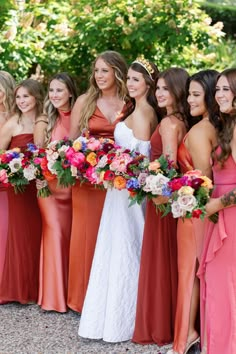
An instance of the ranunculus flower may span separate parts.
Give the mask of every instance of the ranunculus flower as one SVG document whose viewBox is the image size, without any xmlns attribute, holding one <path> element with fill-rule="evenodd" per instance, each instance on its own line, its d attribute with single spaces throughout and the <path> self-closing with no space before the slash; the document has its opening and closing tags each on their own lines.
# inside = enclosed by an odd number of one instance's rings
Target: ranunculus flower
<svg viewBox="0 0 236 354">
<path fill-rule="evenodd" d="M 103 178 L 103 180 L 108 181 L 113 181 L 115 177 L 115 173 L 112 171 L 109 170 L 105 172 Z"/>
<path fill-rule="evenodd" d="M 91 166 L 95 166 L 97 163 L 97 157 L 96 153 L 92 152 L 91 152 L 87 155 L 86 160 Z"/>
<path fill-rule="evenodd" d="M 151 161 L 148 167 L 148 170 L 151 171 L 157 172 L 160 168 L 161 166 L 159 162 L 157 161 L 153 161 L 152 163 Z"/>
<path fill-rule="evenodd" d="M 76 153 L 73 147 L 69 147 L 65 153 L 66 160 L 67 159 L 70 161 L 72 159 L 73 155 L 77 154 Z"/>
<path fill-rule="evenodd" d="M 80 152 L 76 152 L 74 155 L 73 154 L 69 160 L 70 164 L 78 168 L 82 165 L 85 160 L 85 158 L 84 154 Z"/>
<path fill-rule="evenodd" d="M 125 189 L 126 187 L 126 179 L 124 177 L 120 176 L 116 176 L 113 182 L 115 188 L 119 190 Z"/>
<path fill-rule="evenodd" d="M 103 150 L 106 154 L 107 153 L 114 148 L 114 144 L 109 142 L 107 144 L 106 142 L 103 146 Z"/>
<path fill-rule="evenodd" d="M 94 183 L 96 184 L 98 180 L 98 177 L 95 171 L 95 168 L 92 166 L 91 166 L 87 168 L 86 173 L 85 172 L 86 177 L 90 183 Z"/>
<path fill-rule="evenodd" d="M 198 177 L 199 178 L 194 178 L 191 182 L 191 187 L 195 189 L 196 190 L 198 190 L 204 181 L 203 179 Z"/>
<path fill-rule="evenodd" d="M 181 187 L 178 191 L 178 195 L 182 196 L 183 195 L 193 195 L 194 193 L 194 189 L 192 187 L 188 186 L 185 186 Z"/>
<path fill-rule="evenodd" d="M 213 187 L 212 180 L 210 179 L 206 176 L 201 176 L 201 178 L 204 182 L 202 184 L 203 187 L 208 187 L 206 188 L 212 189 Z"/>
<path fill-rule="evenodd" d="M 76 139 L 73 143 L 72 148 L 73 146 L 73 148 L 76 152 L 80 150 L 81 150 L 82 146 L 82 145 L 81 141 L 77 140 Z"/>
</svg>

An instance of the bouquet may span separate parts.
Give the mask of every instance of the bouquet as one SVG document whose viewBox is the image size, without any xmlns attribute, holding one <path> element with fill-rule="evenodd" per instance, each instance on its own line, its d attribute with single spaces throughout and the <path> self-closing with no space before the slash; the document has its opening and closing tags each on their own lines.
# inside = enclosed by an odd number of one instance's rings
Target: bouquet
<svg viewBox="0 0 236 354">
<path fill-rule="evenodd" d="M 25 186 L 29 183 L 30 179 L 27 178 L 24 173 L 24 170 L 28 163 L 27 156 L 22 152 L 21 152 L 19 148 L 14 148 L 14 149 L 1 152 L 0 155 L 0 183 L 5 187 L 13 186 L 15 193 L 22 192 L 25 190 Z"/>
<path fill-rule="evenodd" d="M 171 194 L 170 201 L 168 204 L 169 208 L 167 209 L 166 214 L 170 211 L 172 212 L 174 218 L 182 217 L 183 218 L 190 218 L 194 217 L 203 219 L 206 215 L 205 205 L 208 201 L 213 189 L 212 181 L 207 177 L 202 175 L 201 171 L 197 170 L 192 170 L 187 172 L 182 176 L 178 178 L 175 178 L 168 182 L 168 187 Z M 215 214 L 211 221 L 217 221 Z"/>
<path fill-rule="evenodd" d="M 135 203 L 141 204 L 143 200 L 147 197 L 150 199 L 159 196 L 164 196 L 168 197 L 172 194 L 168 187 L 168 182 L 174 177 L 178 176 L 178 171 L 173 167 L 173 162 L 163 155 L 162 154 L 159 158 L 152 162 L 148 162 L 143 168 L 141 172 L 133 182 L 133 180 L 127 183 L 127 188 L 130 193 L 129 199 L 131 200 L 130 205 L 132 205 Z M 165 211 L 165 204 L 161 204 L 156 206 L 159 211 Z"/>
</svg>

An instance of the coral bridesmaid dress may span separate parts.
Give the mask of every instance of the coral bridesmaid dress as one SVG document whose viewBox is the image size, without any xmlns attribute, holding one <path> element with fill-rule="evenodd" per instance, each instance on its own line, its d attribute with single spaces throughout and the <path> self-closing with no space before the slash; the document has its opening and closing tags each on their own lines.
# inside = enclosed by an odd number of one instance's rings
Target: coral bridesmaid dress
<svg viewBox="0 0 236 354">
<path fill-rule="evenodd" d="M 72 229 L 70 249 L 69 272 L 68 301 L 68 306 L 75 311 L 81 312 L 86 292 L 94 253 L 97 237 L 106 191 L 96 188 L 90 184 L 81 184 L 77 183 L 72 189 L 72 202 L 73 206 Z M 122 114 L 117 118 L 113 124 L 108 121 L 97 107 L 89 120 L 89 127 L 90 135 L 98 138 L 100 137 L 113 138 L 114 131 L 116 123 L 121 119 Z"/>
<path fill-rule="evenodd" d="M 200 258 L 202 247 L 204 232 L 204 222 L 200 219 L 193 218 L 191 219 L 184 219 L 178 218 L 177 235 L 178 261 L 178 288 L 177 303 L 175 325 L 173 349 L 179 353 L 182 354 L 186 347 L 189 325 L 190 308 L 193 286 L 197 268 L 198 262 Z M 178 161 L 182 174 L 193 169 L 193 164 L 192 159 L 184 143 L 186 136 L 185 136 L 184 140 L 180 145 L 178 149 Z"/>
<path fill-rule="evenodd" d="M 72 213 L 71 187 L 65 188 L 58 188 L 56 179 L 48 183 L 52 195 L 46 198 L 38 197 L 38 201 L 42 217 L 42 224 L 43 228 L 42 235 L 40 259 L 40 269 L 39 292 L 38 303 L 44 310 L 52 310 L 60 312 L 67 312 L 67 297 L 68 277 L 69 255 L 70 237 L 71 233 Z M 51 140 L 59 140 L 68 137 L 70 128 L 70 112 L 61 112 L 53 131 Z"/>
<path fill-rule="evenodd" d="M 27 187 L 24 193 L 15 194 L 14 189 L 9 187 L 7 191 L 9 207 L 9 216 L 8 233 L 4 265 L 0 287 L 0 297 L 1 301 L 16 301 L 24 304 L 37 301 L 38 293 L 39 261 L 41 234 L 41 220 L 40 213 L 37 202 L 35 183 L 31 182 Z M 9 149 L 16 147 L 24 149 L 28 143 L 33 143 L 33 134 L 20 134 L 12 138 Z"/>
<path fill-rule="evenodd" d="M 204 332 L 204 319 L 206 319 L 207 349 L 207 354 L 231 354 L 236 353 L 236 256 L 236 239 L 235 235 L 236 225 L 236 205 L 219 211 L 219 216 L 217 224 L 207 221 L 206 230 L 201 261 L 198 273 L 201 281 L 201 322 L 202 326 L 201 331 L 202 339 Z M 236 188 L 236 162 L 230 154 L 222 169 L 217 162 L 213 166 L 213 172 L 215 188 L 213 192 L 213 197 L 218 197 Z"/>
<path fill-rule="evenodd" d="M 176 306 L 177 284 L 177 255 L 176 232 L 176 221 L 170 214 L 161 219 L 161 214 L 156 212 L 156 208 L 152 201 L 148 201 L 147 204 L 141 260 L 138 293 L 136 320 L 133 341 L 140 344 L 155 343 L 161 345 L 169 343 L 173 340 L 174 322 Z M 151 160 L 158 158 L 162 153 L 162 144 L 158 126 L 151 138 Z"/>
</svg>

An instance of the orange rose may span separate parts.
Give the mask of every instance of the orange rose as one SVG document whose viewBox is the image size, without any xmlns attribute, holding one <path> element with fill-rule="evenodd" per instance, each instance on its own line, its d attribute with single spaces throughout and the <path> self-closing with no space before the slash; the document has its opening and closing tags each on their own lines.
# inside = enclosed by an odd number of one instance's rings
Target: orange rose
<svg viewBox="0 0 236 354">
<path fill-rule="evenodd" d="M 119 190 L 125 189 L 126 187 L 126 179 L 124 177 L 120 176 L 116 176 L 113 182 L 115 188 Z"/>
<path fill-rule="evenodd" d="M 137 192 L 133 191 L 129 191 L 129 194 L 131 198 L 135 197 L 137 194 Z"/>
<path fill-rule="evenodd" d="M 86 160 L 91 166 L 95 166 L 97 163 L 97 157 L 96 153 L 92 152 L 90 152 L 86 158 Z"/>
<path fill-rule="evenodd" d="M 158 161 L 154 161 L 150 163 L 148 167 L 149 171 L 153 171 L 157 172 L 160 168 L 161 166 L 159 162 Z"/>
<path fill-rule="evenodd" d="M 51 181 L 55 179 L 56 177 L 57 176 L 53 174 L 48 170 L 44 170 L 43 173 L 44 178 L 48 181 Z"/>
</svg>

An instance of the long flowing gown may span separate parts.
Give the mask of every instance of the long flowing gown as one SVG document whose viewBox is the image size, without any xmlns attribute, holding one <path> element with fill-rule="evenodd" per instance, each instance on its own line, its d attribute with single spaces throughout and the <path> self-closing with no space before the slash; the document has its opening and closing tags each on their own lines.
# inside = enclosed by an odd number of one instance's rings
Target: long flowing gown
<svg viewBox="0 0 236 354">
<path fill-rule="evenodd" d="M 97 237 L 98 230 L 104 202 L 106 194 L 106 191 L 96 188 L 92 185 L 87 183 L 81 184 L 78 183 L 72 187 L 72 228 L 70 249 L 69 268 L 68 302 L 68 306 L 75 311 L 81 312 L 87 287 L 93 258 Z M 124 111 L 122 113 L 113 124 L 108 121 L 98 107 L 97 108 L 89 120 L 89 127 L 90 135 L 98 138 L 100 137 L 113 138 L 114 131 L 116 123 L 120 120 Z"/>
<path fill-rule="evenodd" d="M 24 304 L 37 301 L 38 291 L 39 263 L 41 232 L 41 219 L 37 201 L 35 182 L 31 182 L 27 187 L 24 193 L 15 194 L 13 188 L 7 188 L 9 208 L 9 216 L 8 233 L 5 258 L 0 288 L 0 299 L 4 301 L 16 301 Z M 33 134 L 20 134 L 12 138 L 9 149 L 16 147 L 23 149 L 26 148 L 27 143 L 33 143 Z"/>
<path fill-rule="evenodd" d="M 46 198 L 39 197 L 38 201 L 42 217 L 42 227 L 43 225 L 40 258 L 40 271 L 39 292 L 38 303 L 44 310 L 52 310 L 60 312 L 67 312 L 67 306 L 68 271 L 69 263 L 69 251 L 71 230 L 72 218 L 72 208 L 71 187 L 63 188 L 57 187 L 57 180 L 49 181 L 49 188 L 53 194 Z M 56 124 L 52 132 L 52 136 L 51 140 L 60 140 L 69 135 L 70 125 L 70 112 L 64 112 L 60 111 Z"/>
<path fill-rule="evenodd" d="M 176 233 L 176 221 L 170 214 L 161 219 L 161 214 L 156 212 L 156 209 L 152 201 L 148 201 L 147 206 L 141 260 L 138 290 L 138 295 L 135 328 L 133 337 L 133 341 L 140 344 L 155 343 L 161 345 L 170 343 L 173 339 L 175 311 L 176 307 L 177 283 L 177 256 Z M 162 153 L 162 143 L 158 125 L 151 139 L 151 160 L 157 159 Z"/>
<path fill-rule="evenodd" d="M 198 274 L 200 278 L 201 286 L 201 322 L 202 326 L 201 331 L 202 339 L 204 334 L 204 319 L 206 319 L 207 349 L 207 354 L 231 354 L 236 353 L 236 256 L 236 240 L 235 236 L 236 224 L 236 205 L 219 211 L 219 218 L 217 224 L 207 221 L 206 232 L 204 240 L 203 250 Z M 213 192 L 213 197 L 218 197 L 228 192 L 236 187 L 236 162 L 231 154 L 224 164 L 222 169 L 216 161 L 213 167 L 213 172 L 215 188 Z"/>
<path fill-rule="evenodd" d="M 177 228 L 177 238 L 178 260 L 178 288 L 176 312 L 173 349 L 180 354 L 184 353 L 186 346 L 188 334 L 190 313 L 190 309 L 193 287 L 195 277 L 198 263 L 200 259 L 204 233 L 204 222 L 200 219 L 192 218 L 183 220 L 179 217 Z M 187 149 L 185 143 L 186 135 L 183 141 L 178 148 L 178 157 L 177 157 L 182 173 L 186 172 L 193 169 L 193 162 L 188 150 Z"/>
<path fill-rule="evenodd" d="M 8 226 L 8 202 L 7 193 L 5 188 L 0 186 L 0 213 L 1 217 L 0 224 L 0 284 L 4 266 L 6 247 L 7 240 Z M 0 300 L 0 304 L 5 302 Z"/>
<path fill-rule="evenodd" d="M 134 327 L 140 259 L 144 222 L 144 207 L 139 205 L 129 207 L 128 190 L 119 191 L 114 189 L 107 192 L 101 219 L 92 267 L 87 291 L 80 322 L 79 335 L 86 338 L 101 339 L 108 342 L 116 342 L 125 341 L 131 339 Z M 149 156 L 150 145 L 150 141 L 141 141 L 135 138 L 131 129 L 129 129 L 123 121 L 117 124 L 115 131 L 115 141 L 121 146 L 139 151 L 145 155 Z"/>
</svg>

